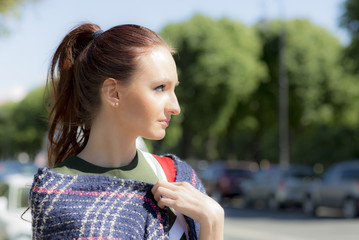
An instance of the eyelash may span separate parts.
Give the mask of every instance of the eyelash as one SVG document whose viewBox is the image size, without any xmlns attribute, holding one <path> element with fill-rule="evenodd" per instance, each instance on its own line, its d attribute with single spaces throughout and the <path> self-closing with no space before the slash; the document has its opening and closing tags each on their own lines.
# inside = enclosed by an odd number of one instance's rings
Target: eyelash
<svg viewBox="0 0 359 240">
<path fill-rule="evenodd" d="M 164 91 L 165 85 L 162 84 L 162 85 L 156 87 L 154 90 L 157 91 L 161 92 Z"/>
</svg>

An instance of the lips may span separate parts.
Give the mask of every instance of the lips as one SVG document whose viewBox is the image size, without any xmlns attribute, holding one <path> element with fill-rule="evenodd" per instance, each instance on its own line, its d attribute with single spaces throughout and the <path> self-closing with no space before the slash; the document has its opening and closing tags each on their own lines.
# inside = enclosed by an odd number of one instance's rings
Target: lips
<svg viewBox="0 0 359 240">
<path fill-rule="evenodd" d="M 164 120 L 160 120 L 159 122 L 167 126 L 169 126 L 169 123 L 170 119 L 166 119 Z"/>
</svg>

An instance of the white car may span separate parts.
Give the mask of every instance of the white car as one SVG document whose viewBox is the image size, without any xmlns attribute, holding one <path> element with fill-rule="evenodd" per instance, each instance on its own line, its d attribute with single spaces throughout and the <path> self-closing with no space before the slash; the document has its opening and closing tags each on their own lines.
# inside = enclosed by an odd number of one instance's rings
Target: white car
<svg viewBox="0 0 359 240">
<path fill-rule="evenodd" d="M 33 176 L 26 176 L 19 174 L 12 174 L 6 176 L 0 180 L 0 240 L 25 240 L 32 239 L 31 226 L 31 215 L 29 210 L 25 213 L 23 217 L 25 220 L 22 219 L 22 214 L 25 212 L 29 205 L 28 202 L 29 193 L 33 179 Z"/>
</svg>

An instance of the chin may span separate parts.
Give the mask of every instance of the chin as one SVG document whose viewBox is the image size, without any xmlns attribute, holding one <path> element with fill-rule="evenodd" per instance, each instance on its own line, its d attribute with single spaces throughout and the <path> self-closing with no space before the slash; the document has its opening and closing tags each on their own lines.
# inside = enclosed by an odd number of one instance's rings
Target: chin
<svg viewBox="0 0 359 240">
<path fill-rule="evenodd" d="M 162 140 L 165 136 L 166 135 L 165 132 L 162 134 L 152 134 L 148 136 L 143 136 L 144 138 L 152 140 Z"/>
<path fill-rule="evenodd" d="M 166 136 L 164 135 L 162 136 L 150 138 L 152 140 L 161 140 Z"/>
</svg>

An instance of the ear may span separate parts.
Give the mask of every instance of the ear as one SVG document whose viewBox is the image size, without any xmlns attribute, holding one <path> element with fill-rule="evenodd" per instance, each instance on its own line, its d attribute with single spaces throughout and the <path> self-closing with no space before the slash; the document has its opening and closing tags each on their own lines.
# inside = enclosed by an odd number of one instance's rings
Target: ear
<svg viewBox="0 0 359 240">
<path fill-rule="evenodd" d="M 118 83 L 115 79 L 111 78 L 107 78 L 103 83 L 102 88 L 102 98 L 105 104 L 106 103 L 107 103 L 113 106 L 118 106 L 119 102 L 118 87 Z"/>
</svg>

